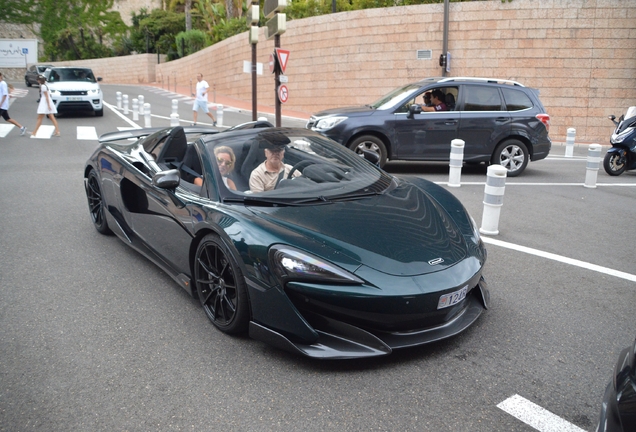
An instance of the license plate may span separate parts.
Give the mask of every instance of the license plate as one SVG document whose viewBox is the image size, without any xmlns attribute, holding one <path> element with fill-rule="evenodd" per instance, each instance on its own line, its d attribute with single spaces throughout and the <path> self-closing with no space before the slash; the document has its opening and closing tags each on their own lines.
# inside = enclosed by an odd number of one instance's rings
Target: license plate
<svg viewBox="0 0 636 432">
<path fill-rule="evenodd" d="M 456 304 L 462 301 L 466 297 L 468 285 L 459 290 L 448 294 L 442 295 L 439 300 L 437 309 L 447 308 Z"/>
<path fill-rule="evenodd" d="M 66 100 L 69 101 L 80 101 L 83 99 L 80 97 L 67 97 Z"/>
</svg>

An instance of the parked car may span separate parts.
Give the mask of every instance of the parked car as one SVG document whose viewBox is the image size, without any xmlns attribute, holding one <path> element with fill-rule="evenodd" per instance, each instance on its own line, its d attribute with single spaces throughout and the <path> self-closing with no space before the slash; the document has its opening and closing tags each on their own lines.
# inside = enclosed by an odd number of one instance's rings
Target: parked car
<svg viewBox="0 0 636 432">
<path fill-rule="evenodd" d="M 599 421 L 596 432 L 631 432 L 636 431 L 636 339 L 629 347 L 624 349 L 620 353 L 609 383 L 604 394 Z"/>
<path fill-rule="evenodd" d="M 450 159 L 450 143 L 454 138 L 465 140 L 464 161 L 500 164 L 508 169 L 508 176 L 513 177 L 522 173 L 530 160 L 536 161 L 547 157 L 551 147 L 549 135 L 550 118 L 538 97 L 538 91 L 509 80 L 478 78 L 437 78 L 426 79 L 400 87 L 370 105 L 326 110 L 312 115 L 306 126 L 358 152 L 368 150 L 376 152 L 380 157 L 381 167 L 389 160 L 446 161 Z M 423 112 L 421 108 L 424 94 L 436 90 L 442 91 L 447 111 Z"/>
<path fill-rule="evenodd" d="M 37 81 L 37 77 L 44 74 L 47 68 L 54 67 L 51 65 L 41 64 L 43 65 L 30 65 L 25 74 L 25 83 L 27 87 L 31 87 L 33 85 L 40 85 Z"/>
<path fill-rule="evenodd" d="M 428 343 L 457 335 L 474 323 L 489 304 L 489 290 L 482 274 L 487 255 L 476 225 L 462 204 L 447 189 L 420 178 L 403 179 L 389 175 L 372 163 L 319 134 L 302 128 L 275 128 L 259 123 L 224 132 L 196 127 L 120 131 L 100 136 L 100 145 L 86 163 L 84 176 L 90 216 L 98 233 L 115 233 L 121 240 L 157 264 L 202 305 L 207 317 L 219 330 L 229 334 L 248 332 L 251 337 L 296 354 L 325 359 L 366 357 L 388 355 L 394 350 Z M 293 167 L 280 171 L 272 190 L 256 192 L 249 188 L 250 173 L 264 161 L 267 150 Z"/>
<path fill-rule="evenodd" d="M 102 80 L 100 77 L 95 78 L 91 69 L 83 67 L 53 67 L 46 70 L 44 75 L 47 80 L 47 85 L 49 88 L 52 99 L 59 113 L 66 111 L 93 111 L 96 116 L 103 116 L 103 95 L 98 82 Z"/>
</svg>

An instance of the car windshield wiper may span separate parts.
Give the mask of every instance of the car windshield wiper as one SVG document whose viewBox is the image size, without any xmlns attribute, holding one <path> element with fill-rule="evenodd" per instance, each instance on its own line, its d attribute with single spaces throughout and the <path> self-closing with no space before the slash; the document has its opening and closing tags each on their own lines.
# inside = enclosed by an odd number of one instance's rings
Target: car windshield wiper
<svg viewBox="0 0 636 432">
<path fill-rule="evenodd" d="M 244 197 L 227 197 L 223 198 L 223 202 L 228 203 L 243 203 L 244 205 L 267 206 L 292 206 L 296 203 L 294 201 L 271 199 L 273 198 L 266 198 L 258 197 L 246 196 Z"/>
<path fill-rule="evenodd" d="M 376 191 L 370 191 L 368 192 L 356 193 L 334 197 L 330 199 L 332 202 L 348 201 L 366 198 L 374 196 L 383 195 L 384 191 L 380 192 Z"/>
</svg>

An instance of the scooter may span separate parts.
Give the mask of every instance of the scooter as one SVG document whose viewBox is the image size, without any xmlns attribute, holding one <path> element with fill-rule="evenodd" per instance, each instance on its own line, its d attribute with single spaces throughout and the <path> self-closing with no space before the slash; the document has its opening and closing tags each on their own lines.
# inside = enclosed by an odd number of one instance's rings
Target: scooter
<svg viewBox="0 0 636 432">
<path fill-rule="evenodd" d="M 606 172 L 611 176 L 620 176 L 624 171 L 636 169 L 636 105 L 628 108 L 627 112 L 616 121 L 616 117 L 612 115 L 608 117 L 617 126 L 611 137 L 610 142 L 612 146 L 608 151 L 603 162 L 603 166 Z"/>
</svg>

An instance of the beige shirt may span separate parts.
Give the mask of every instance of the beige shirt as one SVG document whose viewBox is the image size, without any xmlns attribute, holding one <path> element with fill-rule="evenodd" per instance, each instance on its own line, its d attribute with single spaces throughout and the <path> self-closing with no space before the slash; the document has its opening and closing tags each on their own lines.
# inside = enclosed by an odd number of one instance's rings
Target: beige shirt
<svg viewBox="0 0 636 432">
<path fill-rule="evenodd" d="M 273 190 L 276 184 L 280 171 L 272 172 L 267 171 L 265 167 L 265 162 L 263 162 L 253 170 L 250 176 L 249 184 L 251 192 L 260 192 Z M 286 179 L 293 166 L 284 163 L 284 172 L 283 179 Z M 295 171 L 293 177 L 299 176 L 301 172 Z"/>
</svg>

